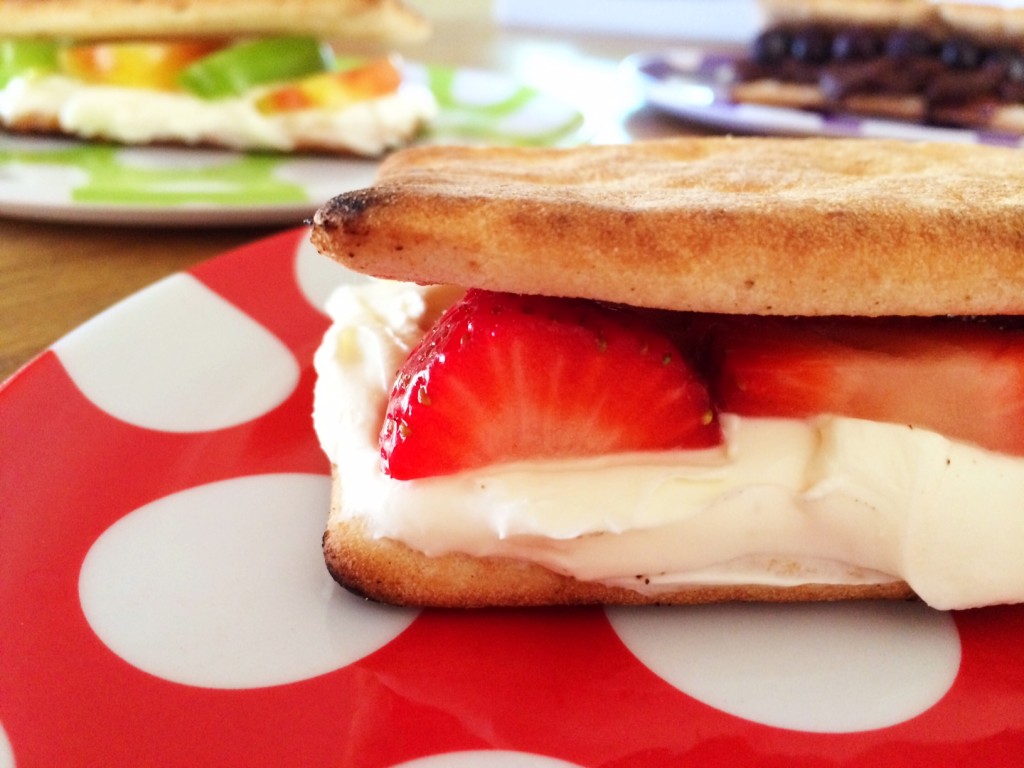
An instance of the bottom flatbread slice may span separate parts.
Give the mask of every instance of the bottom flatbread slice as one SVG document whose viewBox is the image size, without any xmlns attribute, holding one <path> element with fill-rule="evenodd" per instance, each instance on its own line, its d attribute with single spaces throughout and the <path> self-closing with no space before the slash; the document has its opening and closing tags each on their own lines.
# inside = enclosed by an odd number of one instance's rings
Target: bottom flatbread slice
<svg viewBox="0 0 1024 768">
<path fill-rule="evenodd" d="M 874 584 L 805 584 L 789 587 L 758 585 L 690 585 L 652 593 L 630 590 L 622 587 L 581 581 L 535 564 L 504 558 L 480 558 L 457 552 L 432 558 L 395 540 L 371 537 L 361 519 L 345 519 L 338 502 L 339 474 L 335 466 L 330 519 L 322 541 L 327 568 L 338 583 L 356 594 L 372 600 L 397 605 L 451 608 L 514 607 L 585 605 L 688 605 L 742 601 L 783 602 L 835 601 L 865 599 L 909 599 L 915 596 L 903 580 Z"/>
</svg>

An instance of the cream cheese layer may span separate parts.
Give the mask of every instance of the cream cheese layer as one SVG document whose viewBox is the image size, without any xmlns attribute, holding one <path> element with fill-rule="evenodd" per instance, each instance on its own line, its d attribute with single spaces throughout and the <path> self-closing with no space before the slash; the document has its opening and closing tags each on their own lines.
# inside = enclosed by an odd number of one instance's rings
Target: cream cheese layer
<svg viewBox="0 0 1024 768">
<path fill-rule="evenodd" d="M 169 142 L 191 144 L 213 143 L 230 148 L 285 151 L 301 148 L 320 148 L 352 152 L 359 155 L 374 156 L 401 145 L 436 114 L 436 102 L 427 88 L 406 84 L 393 94 L 357 102 L 341 110 L 311 109 L 265 114 L 255 107 L 260 91 L 241 97 L 206 100 L 187 93 L 86 84 L 61 75 L 13 77 L 0 92 L 0 120 L 12 126 L 24 121 L 53 122 L 69 135 L 133 144 Z"/>
</svg>

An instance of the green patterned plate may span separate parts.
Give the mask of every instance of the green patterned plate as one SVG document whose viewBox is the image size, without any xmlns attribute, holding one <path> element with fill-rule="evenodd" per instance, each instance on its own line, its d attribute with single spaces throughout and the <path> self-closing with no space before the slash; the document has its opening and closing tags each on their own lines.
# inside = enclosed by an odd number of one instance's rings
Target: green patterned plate
<svg viewBox="0 0 1024 768">
<path fill-rule="evenodd" d="M 59 221 L 157 225 L 298 224 L 325 200 L 341 192 L 370 184 L 378 163 L 374 160 L 304 155 L 294 156 L 184 148 L 126 147 L 47 138 L 0 135 L 0 215 Z M 581 112 L 535 89 L 492 72 L 408 64 L 406 75 L 412 81 L 428 84 L 441 107 L 436 120 L 420 141 L 427 143 L 479 143 L 526 146 L 566 145 L 583 142 L 584 122 Z"/>
</svg>

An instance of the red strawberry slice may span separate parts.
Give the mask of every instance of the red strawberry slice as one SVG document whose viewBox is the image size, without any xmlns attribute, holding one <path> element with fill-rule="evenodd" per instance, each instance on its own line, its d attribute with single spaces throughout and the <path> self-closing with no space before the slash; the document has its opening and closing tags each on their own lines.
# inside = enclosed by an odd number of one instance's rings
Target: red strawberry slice
<svg viewBox="0 0 1024 768">
<path fill-rule="evenodd" d="M 753 416 L 803 417 L 828 413 L 929 428 L 947 436 L 1004 452 L 1024 455 L 1024 330 L 1000 328 L 994 323 L 948 318 L 826 319 L 736 318 L 719 324 L 715 336 L 717 366 L 710 385 L 718 410 Z"/>
<path fill-rule="evenodd" d="M 633 311 L 587 301 L 516 295 L 473 290 L 448 310 L 414 350 L 397 375 L 380 438 L 384 471 L 397 479 L 423 478 L 515 460 L 589 456 L 617 452 L 710 447 L 721 442 L 721 433 L 704 384 L 678 350 L 657 329 Z"/>
</svg>

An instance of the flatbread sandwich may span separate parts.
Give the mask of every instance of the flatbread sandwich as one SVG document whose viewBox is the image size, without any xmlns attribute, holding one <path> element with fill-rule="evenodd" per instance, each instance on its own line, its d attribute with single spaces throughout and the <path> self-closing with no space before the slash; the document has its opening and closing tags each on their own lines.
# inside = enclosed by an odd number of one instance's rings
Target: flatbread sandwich
<svg viewBox="0 0 1024 768">
<path fill-rule="evenodd" d="M 180 144 L 284 152 L 308 151 L 375 156 L 407 143 L 434 115 L 437 107 L 427 87 L 405 81 L 402 64 L 392 47 L 424 39 L 431 31 L 428 22 L 395 0 L 4 0 L 0 5 L 0 127 L 12 132 L 54 134 L 127 144 Z M 364 46 L 359 56 L 350 56 L 345 45 Z"/>
<path fill-rule="evenodd" d="M 749 55 L 738 62 L 729 95 L 736 101 L 903 120 L 917 123 L 1024 135 L 1024 8 L 1003 3 L 966 3 L 925 0 L 761 0 L 765 28 L 752 42 Z"/>
<path fill-rule="evenodd" d="M 321 252 L 371 279 L 340 286 L 327 305 L 333 323 L 316 355 L 315 428 L 334 471 L 334 497 L 324 539 L 326 561 L 338 581 L 359 594 L 390 603 L 455 607 L 919 598 L 940 609 L 1024 601 L 1024 174 L 1015 149 L 875 140 L 713 137 L 559 149 L 424 147 L 400 151 L 385 161 L 374 186 L 335 197 L 314 215 L 311 240 Z"/>
</svg>

